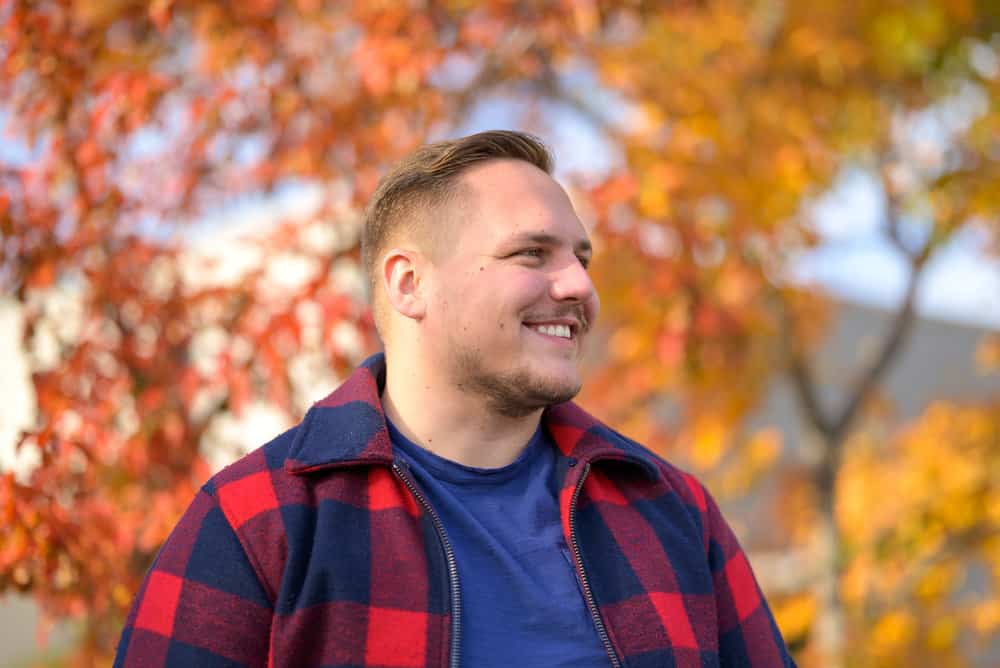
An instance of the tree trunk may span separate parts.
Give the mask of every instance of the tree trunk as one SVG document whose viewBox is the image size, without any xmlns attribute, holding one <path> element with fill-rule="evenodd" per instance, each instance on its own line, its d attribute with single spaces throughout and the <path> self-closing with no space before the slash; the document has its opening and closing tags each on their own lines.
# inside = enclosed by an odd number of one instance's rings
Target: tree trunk
<svg viewBox="0 0 1000 668">
<path fill-rule="evenodd" d="M 842 541 L 835 513 L 835 485 L 839 463 L 833 453 L 839 452 L 839 444 L 827 443 L 824 449 L 825 455 L 816 473 L 816 486 L 819 496 L 818 510 L 819 514 L 816 532 L 816 554 L 818 561 L 816 585 L 817 609 L 815 636 L 820 658 L 820 665 L 824 668 L 843 668 L 845 664 L 846 634 L 845 614 L 840 594 L 840 582 L 843 570 L 841 557 Z"/>
</svg>

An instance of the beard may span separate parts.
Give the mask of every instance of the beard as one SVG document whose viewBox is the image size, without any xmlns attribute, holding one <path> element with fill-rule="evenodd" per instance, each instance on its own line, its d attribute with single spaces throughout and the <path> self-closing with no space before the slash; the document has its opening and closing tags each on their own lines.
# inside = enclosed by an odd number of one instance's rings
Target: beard
<svg viewBox="0 0 1000 668">
<path fill-rule="evenodd" d="M 455 341 L 452 350 L 451 366 L 457 380 L 456 385 L 464 391 L 478 394 L 486 399 L 488 408 L 499 415 L 510 418 L 524 417 L 541 408 L 568 401 L 577 395 L 581 388 L 580 380 L 571 381 L 544 377 L 526 367 L 497 370 L 489 368 L 487 361 L 489 353 L 477 347 L 470 347 Z"/>
</svg>

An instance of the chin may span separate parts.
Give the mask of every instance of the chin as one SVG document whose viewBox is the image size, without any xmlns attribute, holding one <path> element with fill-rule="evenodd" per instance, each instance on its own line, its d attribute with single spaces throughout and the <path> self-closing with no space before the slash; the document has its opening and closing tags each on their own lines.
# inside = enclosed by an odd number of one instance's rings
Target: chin
<svg viewBox="0 0 1000 668">
<path fill-rule="evenodd" d="M 534 371 L 525 374 L 518 386 L 528 403 L 538 406 L 546 406 L 566 402 L 575 397 L 580 391 L 582 384 L 578 373 L 573 369 L 571 373 L 551 373 L 547 374 Z"/>
<path fill-rule="evenodd" d="M 562 395 L 568 393 L 575 393 L 579 391 L 580 382 L 576 375 L 551 374 L 547 375 L 538 374 L 534 374 L 533 385 L 537 387 L 545 387 L 549 388 L 550 393 L 554 395 Z"/>
<path fill-rule="evenodd" d="M 580 391 L 581 385 L 578 374 L 552 373 L 548 374 L 530 367 L 480 374 L 467 377 L 467 388 L 484 396 L 491 409 L 499 414 L 511 417 L 522 417 L 549 406 L 571 400 Z"/>
<path fill-rule="evenodd" d="M 529 373 L 535 385 L 552 387 L 553 393 L 571 392 L 574 396 L 579 391 L 581 384 L 581 378 L 575 362 L 559 364 L 539 364 L 531 366 Z"/>
<path fill-rule="evenodd" d="M 482 348 L 456 344 L 447 362 L 456 381 L 465 391 L 482 396 L 492 411 L 511 417 L 522 417 L 551 405 L 565 402 L 575 397 L 581 388 L 581 380 L 575 356 L 531 355 L 521 354 L 513 358 L 501 355 L 485 355 Z"/>
</svg>

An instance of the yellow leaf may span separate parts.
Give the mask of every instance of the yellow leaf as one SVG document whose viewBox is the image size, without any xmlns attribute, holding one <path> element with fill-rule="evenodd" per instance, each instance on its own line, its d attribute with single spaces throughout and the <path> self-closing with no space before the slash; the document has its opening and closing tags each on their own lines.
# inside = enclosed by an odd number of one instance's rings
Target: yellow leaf
<svg viewBox="0 0 1000 668">
<path fill-rule="evenodd" d="M 781 451 L 782 443 L 782 434 L 777 428 L 767 428 L 758 432 L 753 436 L 748 445 L 748 457 L 750 465 L 756 470 L 764 469 L 770 465 Z"/>
<path fill-rule="evenodd" d="M 776 621 L 783 635 L 787 638 L 801 637 L 807 634 L 816 616 L 816 603 L 812 594 L 801 594 L 787 599 L 776 604 L 775 609 Z"/>
<path fill-rule="evenodd" d="M 888 614 L 878 621 L 872 632 L 873 649 L 882 654 L 888 654 L 900 648 L 907 646 L 913 641 L 916 631 L 916 624 L 912 614 L 904 611 L 897 611 Z"/>
<path fill-rule="evenodd" d="M 945 617 L 936 621 L 932 626 L 927 636 L 927 645 L 933 649 L 938 650 L 944 650 L 954 645 L 959 629 L 956 620 L 952 617 Z"/>
<path fill-rule="evenodd" d="M 973 618 L 975 627 L 978 632 L 985 634 L 991 633 L 1000 627 L 1000 600 L 995 599 L 986 602 L 976 607 Z"/>
<path fill-rule="evenodd" d="M 112 588 L 112 596 L 114 600 L 118 605 L 123 607 L 129 604 L 132 599 L 133 595 L 123 584 L 119 583 Z"/>
<path fill-rule="evenodd" d="M 666 217 L 669 212 L 669 202 L 667 193 L 662 183 L 657 182 L 647 179 L 643 184 L 639 192 L 638 201 L 639 207 L 641 212 L 648 217 L 657 219 Z"/>
<path fill-rule="evenodd" d="M 708 469 L 714 467 L 720 460 L 725 451 L 727 440 L 727 430 L 722 421 L 712 416 L 702 416 L 697 418 L 692 430 L 693 436 L 693 444 L 692 459 L 695 465 L 702 469 Z"/>
<path fill-rule="evenodd" d="M 953 566 L 949 565 L 942 565 L 930 569 L 926 575 L 921 579 L 916 591 L 917 595 L 925 599 L 931 599 L 939 597 L 949 591 L 954 583 L 955 577 L 955 570 Z"/>
</svg>

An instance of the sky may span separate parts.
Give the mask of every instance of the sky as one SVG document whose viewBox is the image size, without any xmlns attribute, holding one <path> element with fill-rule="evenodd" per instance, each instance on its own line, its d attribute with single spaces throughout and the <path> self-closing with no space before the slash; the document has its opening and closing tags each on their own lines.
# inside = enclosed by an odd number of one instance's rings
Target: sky
<svg viewBox="0 0 1000 668">
<path fill-rule="evenodd" d="M 890 309 L 899 304 L 904 295 L 908 274 L 907 263 L 880 230 L 880 191 L 871 176 L 860 171 L 852 171 L 843 175 L 831 191 L 817 203 L 817 223 L 823 242 L 815 251 L 799 259 L 792 271 L 795 279 L 820 285 L 832 295 L 850 301 Z M 1000 260 L 990 257 L 987 251 L 988 240 L 985 228 L 971 226 L 934 254 L 924 271 L 917 293 L 917 313 L 924 317 L 1000 330 Z"/>
</svg>

